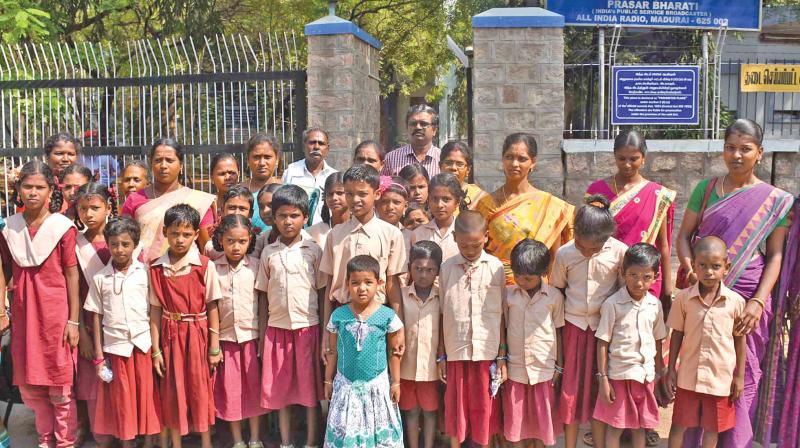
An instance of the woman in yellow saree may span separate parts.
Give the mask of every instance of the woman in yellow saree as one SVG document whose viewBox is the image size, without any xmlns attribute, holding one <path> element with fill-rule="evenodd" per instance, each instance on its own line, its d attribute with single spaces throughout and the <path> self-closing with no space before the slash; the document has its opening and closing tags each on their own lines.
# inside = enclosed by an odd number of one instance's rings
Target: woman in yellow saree
<svg viewBox="0 0 800 448">
<path fill-rule="evenodd" d="M 507 284 L 513 284 L 513 276 L 510 269 L 510 255 L 513 248 L 519 241 L 525 238 L 535 239 L 545 244 L 553 254 L 563 244 L 572 239 L 574 206 L 551 194 L 537 189 L 531 184 L 528 178 L 536 164 L 537 146 L 533 135 L 525 133 L 514 133 L 505 138 L 502 151 L 502 164 L 505 180 L 501 188 L 479 200 L 476 208 L 488 221 L 488 239 L 486 251 L 500 259 L 504 264 Z"/>
<path fill-rule="evenodd" d="M 181 146 L 172 139 L 164 138 L 156 141 L 152 147 L 150 154 L 153 182 L 150 186 L 128 196 L 122 208 L 122 214 L 134 218 L 141 226 L 140 246 L 143 262 L 147 264 L 164 254 L 167 248 L 167 241 L 163 234 L 163 218 L 167 209 L 176 204 L 188 204 L 197 210 L 201 216 L 200 233 L 198 240 L 199 247 L 204 247 L 209 239 L 209 229 L 214 223 L 212 206 L 215 199 L 214 195 L 186 187 L 180 184 L 181 161 L 183 153 Z"/>
</svg>

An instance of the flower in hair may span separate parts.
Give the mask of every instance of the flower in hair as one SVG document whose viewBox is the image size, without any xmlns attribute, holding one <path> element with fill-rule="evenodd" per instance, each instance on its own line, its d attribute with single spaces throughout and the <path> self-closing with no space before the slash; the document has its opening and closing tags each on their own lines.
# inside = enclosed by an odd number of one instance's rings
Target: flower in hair
<svg viewBox="0 0 800 448">
<path fill-rule="evenodd" d="M 378 192 L 382 194 L 386 192 L 385 191 L 389 189 L 393 183 L 392 178 L 389 176 L 380 176 L 380 181 L 378 189 Z"/>
<path fill-rule="evenodd" d="M 589 205 L 602 209 L 604 209 L 607 207 L 600 201 L 591 201 L 593 202 L 589 202 Z"/>
</svg>

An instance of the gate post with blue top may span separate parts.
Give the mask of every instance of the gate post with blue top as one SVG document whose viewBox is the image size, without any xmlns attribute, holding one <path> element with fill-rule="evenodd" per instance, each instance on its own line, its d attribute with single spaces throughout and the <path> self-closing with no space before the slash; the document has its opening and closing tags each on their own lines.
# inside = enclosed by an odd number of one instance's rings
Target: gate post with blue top
<svg viewBox="0 0 800 448">
<path fill-rule="evenodd" d="M 474 46 L 473 84 L 475 179 L 489 192 L 501 186 L 504 178 L 500 162 L 503 140 L 509 134 L 516 132 L 528 132 L 535 135 L 538 147 L 537 166 L 530 178 L 537 188 L 563 196 L 564 174 L 561 153 L 561 145 L 564 122 L 564 16 L 539 8 L 495 8 L 473 16 Z"/>
<path fill-rule="evenodd" d="M 329 133 L 330 138 L 327 162 L 339 170 L 347 169 L 352 163 L 352 151 L 360 141 L 368 139 L 378 140 L 380 129 L 380 95 L 378 55 L 381 45 L 379 41 L 353 23 L 331 14 L 306 25 L 304 31 L 308 41 L 307 79 L 308 83 L 308 126 L 321 127 Z"/>
</svg>

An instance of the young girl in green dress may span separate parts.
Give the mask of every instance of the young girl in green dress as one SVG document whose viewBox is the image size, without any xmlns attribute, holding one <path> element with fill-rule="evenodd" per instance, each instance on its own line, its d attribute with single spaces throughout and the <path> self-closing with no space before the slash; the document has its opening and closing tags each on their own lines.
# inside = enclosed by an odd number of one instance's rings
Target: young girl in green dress
<svg viewBox="0 0 800 448">
<path fill-rule="evenodd" d="M 381 282 L 379 274 L 380 268 L 378 261 L 369 256 L 359 255 L 350 260 L 347 265 L 347 286 L 351 302 L 336 309 L 332 314 L 327 327 L 330 334 L 330 347 L 337 347 L 327 355 L 325 382 L 325 397 L 330 400 L 327 429 L 324 447 L 369 447 L 403 447 L 402 427 L 398 404 L 400 397 L 400 361 L 399 350 L 402 344 L 401 329 L 404 325 L 392 309 L 381 305 L 374 298 Z M 387 362 L 387 353 L 393 353 Z"/>
</svg>

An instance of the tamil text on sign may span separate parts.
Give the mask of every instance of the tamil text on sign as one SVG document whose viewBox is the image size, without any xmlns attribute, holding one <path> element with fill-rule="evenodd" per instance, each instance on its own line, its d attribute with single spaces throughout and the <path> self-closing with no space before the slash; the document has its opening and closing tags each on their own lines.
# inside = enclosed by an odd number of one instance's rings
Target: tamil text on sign
<svg viewBox="0 0 800 448">
<path fill-rule="evenodd" d="M 800 92 L 800 65 L 796 64 L 741 64 L 740 89 L 743 92 Z"/>
<path fill-rule="evenodd" d="M 695 125 L 699 123 L 698 105 L 699 67 L 695 66 L 613 66 L 612 71 L 612 92 L 611 125 L 620 125 L 673 124 L 680 125 Z"/>
<path fill-rule="evenodd" d="M 611 26 L 668 27 L 714 29 L 725 28 L 733 30 L 746 30 L 755 31 L 760 30 L 761 8 L 761 0 L 705 0 L 683 1 L 635 0 L 547 0 L 546 8 L 564 16 L 566 25 L 607 25 Z"/>
</svg>

